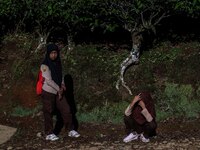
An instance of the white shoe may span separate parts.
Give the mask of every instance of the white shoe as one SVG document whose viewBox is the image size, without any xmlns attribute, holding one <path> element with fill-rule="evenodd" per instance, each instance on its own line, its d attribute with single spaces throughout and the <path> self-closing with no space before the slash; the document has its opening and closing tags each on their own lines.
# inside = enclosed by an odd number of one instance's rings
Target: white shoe
<svg viewBox="0 0 200 150">
<path fill-rule="evenodd" d="M 123 142 L 127 143 L 134 140 L 137 140 L 139 136 L 136 132 L 132 132 L 134 133 L 131 133 L 126 137 L 123 139 Z"/>
<path fill-rule="evenodd" d="M 59 139 L 59 137 L 54 134 L 50 134 L 46 136 L 46 140 L 55 141 Z"/>
<path fill-rule="evenodd" d="M 145 143 L 149 142 L 151 140 L 149 138 L 145 138 L 143 134 L 140 135 L 140 140 Z"/>
<path fill-rule="evenodd" d="M 71 130 L 68 134 L 69 137 L 76 137 L 76 138 L 80 136 L 80 135 L 77 131 L 73 130 Z"/>
</svg>

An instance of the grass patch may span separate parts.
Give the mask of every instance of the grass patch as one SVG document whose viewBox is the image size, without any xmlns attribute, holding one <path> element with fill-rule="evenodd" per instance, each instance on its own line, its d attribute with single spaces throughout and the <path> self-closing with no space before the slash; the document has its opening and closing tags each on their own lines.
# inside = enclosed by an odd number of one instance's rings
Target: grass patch
<svg viewBox="0 0 200 150">
<path fill-rule="evenodd" d="M 160 109 L 158 108 L 160 107 L 156 108 L 156 120 L 159 121 L 166 120 L 164 119 L 170 118 L 170 113 L 164 111 Z"/>
<path fill-rule="evenodd" d="M 128 102 L 122 101 L 124 102 L 116 103 L 108 103 L 104 104 L 101 108 L 100 106 L 96 107 L 90 111 L 88 112 L 84 111 L 80 112 L 77 113 L 78 120 L 81 122 L 90 122 L 107 123 L 111 123 L 118 124 L 123 122 L 123 116 L 125 108 L 128 106 Z"/>
<path fill-rule="evenodd" d="M 200 104 L 198 100 L 199 93 L 199 89 L 195 91 L 193 87 L 190 85 L 182 85 L 171 83 L 167 83 L 166 82 L 164 91 L 161 91 L 158 95 L 156 105 L 156 112 L 157 116 L 155 120 L 160 121 L 170 118 L 182 118 L 182 117 L 190 119 L 194 119 L 199 118 L 200 110 Z M 123 122 L 123 117 L 124 111 L 128 104 L 128 102 L 122 101 L 124 102 L 114 103 L 106 103 L 101 106 L 96 107 L 89 111 L 86 111 L 86 109 L 82 109 L 77 115 L 79 121 L 83 122 L 87 122 L 108 123 L 113 123 L 118 124 Z M 196 97 L 193 95 L 197 95 Z"/>
<path fill-rule="evenodd" d="M 140 59 L 143 62 L 150 62 L 154 64 L 157 63 L 165 62 L 166 63 L 172 62 L 180 55 L 183 50 L 182 48 L 178 47 L 171 47 L 171 43 L 167 42 L 163 42 L 165 43 L 162 43 L 158 46 L 156 46 L 150 51 L 145 52 L 143 56 L 145 56 Z"/>
<path fill-rule="evenodd" d="M 21 106 L 18 106 L 13 109 L 11 113 L 11 116 L 19 117 L 23 117 L 31 115 L 37 112 L 39 112 L 37 111 L 41 109 L 41 107 L 39 104 L 38 106 L 32 109 L 30 108 L 25 108 Z"/>
</svg>

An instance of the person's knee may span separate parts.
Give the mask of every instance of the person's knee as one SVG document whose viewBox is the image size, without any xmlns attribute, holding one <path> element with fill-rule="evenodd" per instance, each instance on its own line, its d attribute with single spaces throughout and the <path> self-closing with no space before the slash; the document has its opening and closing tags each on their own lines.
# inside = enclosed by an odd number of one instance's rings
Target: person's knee
<svg viewBox="0 0 200 150">
<path fill-rule="evenodd" d="M 130 116 L 128 116 L 124 115 L 124 124 L 129 127 L 131 128 L 135 128 L 133 127 L 136 126 L 136 125 L 133 118 Z"/>
<path fill-rule="evenodd" d="M 124 115 L 124 121 L 130 121 L 132 118 L 129 116 Z"/>
<path fill-rule="evenodd" d="M 151 131 L 149 132 L 154 131 L 155 131 L 157 127 L 157 126 L 156 122 L 152 121 L 150 122 L 148 122 L 145 126 L 146 130 Z"/>
<path fill-rule="evenodd" d="M 150 128 L 153 130 L 155 130 L 157 127 L 157 125 L 155 121 L 151 121 L 149 124 Z"/>
</svg>

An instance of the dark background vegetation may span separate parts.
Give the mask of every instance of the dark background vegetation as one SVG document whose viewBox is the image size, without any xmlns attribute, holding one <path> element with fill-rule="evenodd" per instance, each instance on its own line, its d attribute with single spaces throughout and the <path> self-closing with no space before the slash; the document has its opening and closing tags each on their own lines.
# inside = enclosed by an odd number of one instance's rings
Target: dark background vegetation
<svg viewBox="0 0 200 150">
<path fill-rule="evenodd" d="M 80 121 L 91 122 L 107 122 L 118 123 L 122 122 L 123 111 L 126 107 L 133 97 L 128 94 L 127 90 L 122 87 L 118 90 L 114 87 L 120 73 L 120 63 L 128 56 L 132 46 L 131 32 L 124 28 L 124 22 L 128 24 L 133 24 L 138 21 L 131 18 L 125 21 L 118 13 L 118 7 L 114 7 L 107 12 L 106 9 L 112 1 L 85 0 L 71 1 L 54 0 L 38 1 L 27 0 L 21 1 L 11 1 L 3 0 L 0 6 L 0 31 L 1 37 L 0 58 L 1 80 L 0 84 L 2 109 L 0 111 L 8 115 L 19 116 L 29 116 L 39 111 L 41 107 L 40 98 L 35 95 L 35 84 L 39 67 L 44 57 L 45 52 L 45 48 L 35 51 L 41 37 L 47 37 L 47 42 L 63 42 L 65 46 L 61 51 L 64 74 L 70 73 L 74 80 L 75 99 L 78 106 L 78 117 Z M 161 20 L 159 24 L 155 25 L 156 32 L 149 28 L 144 28 L 140 22 L 142 31 L 136 30 L 143 38 L 141 46 L 141 54 L 139 64 L 129 67 L 126 72 L 125 76 L 125 80 L 135 95 L 139 90 L 149 90 L 155 100 L 158 120 L 165 120 L 171 118 L 178 118 L 195 119 L 199 118 L 200 108 L 200 72 L 199 68 L 200 60 L 200 36 L 199 1 L 195 0 L 190 2 L 182 0 L 174 2 L 173 0 L 165 2 L 153 0 L 152 3 L 161 10 L 160 13 L 168 13 L 168 17 Z M 147 1 L 143 2 L 136 0 L 133 5 L 137 2 L 139 12 L 142 12 L 148 7 L 144 4 L 151 1 Z M 136 7 L 130 7 L 131 12 L 136 11 Z M 150 15 L 154 10 L 149 8 Z M 112 2 L 118 4 L 118 0 Z M 119 4 L 120 8 L 125 7 Z M 137 17 L 137 12 L 133 14 Z M 130 13 L 127 17 L 131 17 Z M 148 17 L 144 18 L 148 21 Z"/>
</svg>

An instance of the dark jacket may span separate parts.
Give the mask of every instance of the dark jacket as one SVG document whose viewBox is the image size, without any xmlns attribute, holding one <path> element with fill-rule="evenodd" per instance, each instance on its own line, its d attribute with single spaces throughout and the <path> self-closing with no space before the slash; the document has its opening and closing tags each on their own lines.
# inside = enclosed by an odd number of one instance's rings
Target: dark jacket
<svg viewBox="0 0 200 150">
<path fill-rule="evenodd" d="M 142 100 L 145 104 L 146 108 L 149 112 L 155 121 L 156 115 L 155 108 L 153 99 L 152 98 L 149 92 L 142 92 L 141 94 L 141 98 Z M 139 103 L 136 103 L 132 110 L 132 112 L 131 116 L 135 119 L 138 124 L 144 124 L 146 121 L 145 117 L 141 114 L 142 108 L 137 104 Z"/>
</svg>

